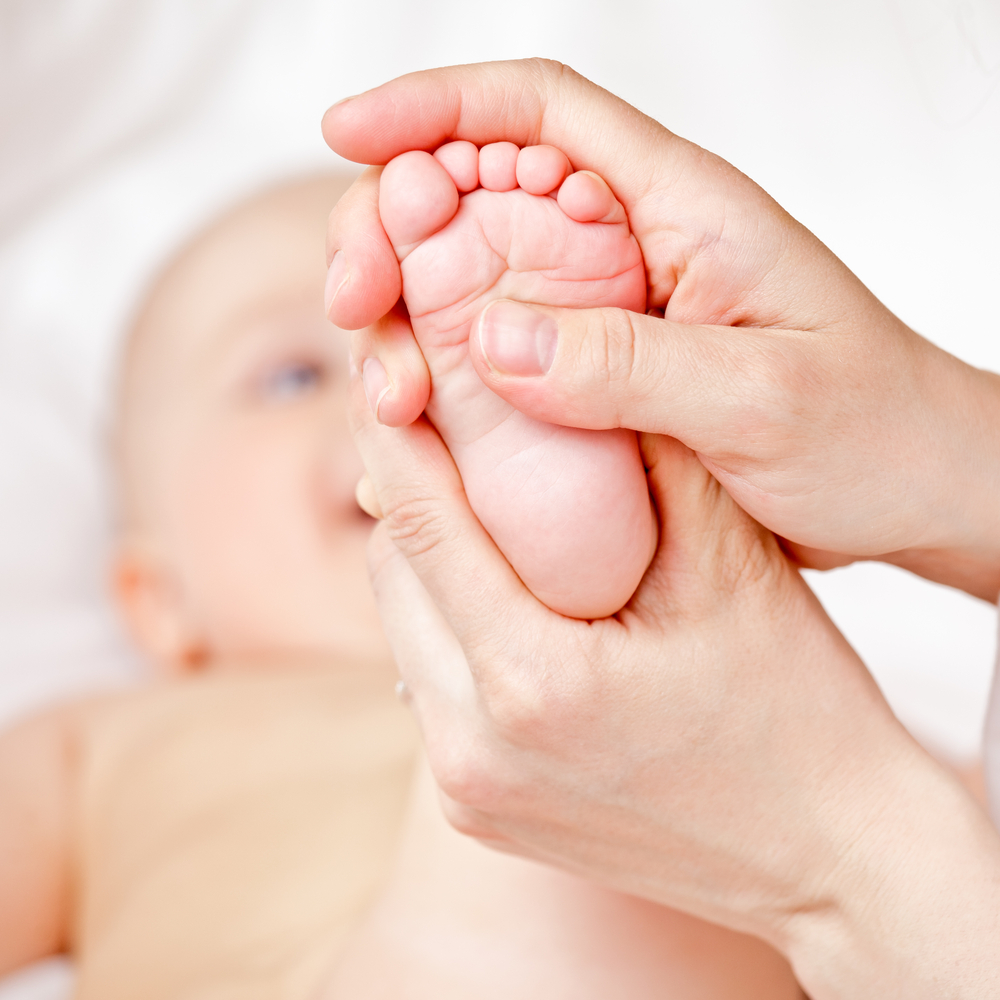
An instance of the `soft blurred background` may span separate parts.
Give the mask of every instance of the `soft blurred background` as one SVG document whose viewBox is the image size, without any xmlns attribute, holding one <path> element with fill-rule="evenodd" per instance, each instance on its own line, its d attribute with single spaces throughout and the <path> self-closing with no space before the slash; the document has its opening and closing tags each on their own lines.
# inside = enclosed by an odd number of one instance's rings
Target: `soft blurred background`
<svg viewBox="0 0 1000 1000">
<path fill-rule="evenodd" d="M 0 727 L 45 701 L 142 677 L 106 596 L 105 573 L 110 524 L 104 433 L 115 351 L 142 289 L 178 242 L 231 201 L 272 180 L 335 165 L 318 129 L 328 104 L 410 70 L 452 63 L 542 55 L 562 60 L 680 134 L 730 159 L 822 238 L 905 322 L 972 364 L 1000 371 L 1000 183 L 1000 0 L 701 0 L 514 0 L 492 5 L 440 0 L 345 3 L 338 0 L 0 0 Z M 996 640 L 996 609 L 888 567 L 864 564 L 808 579 L 870 667 L 899 716 L 928 745 L 961 764 L 977 756 Z M 0 986 L 0 1000 L 67 996 L 71 975 L 52 963 Z"/>
</svg>

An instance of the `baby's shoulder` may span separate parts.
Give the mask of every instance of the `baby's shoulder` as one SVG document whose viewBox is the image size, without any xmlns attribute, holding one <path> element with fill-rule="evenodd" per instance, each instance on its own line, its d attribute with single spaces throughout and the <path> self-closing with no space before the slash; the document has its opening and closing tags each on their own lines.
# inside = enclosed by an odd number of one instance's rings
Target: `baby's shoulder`
<svg viewBox="0 0 1000 1000">
<path fill-rule="evenodd" d="M 87 728 L 103 715 L 129 697 L 116 694 L 78 699 L 41 708 L 0 730 L 0 771 L 8 784 L 10 775 L 16 773 L 18 784 L 38 795 L 53 795 L 67 791 L 74 781 L 80 767 Z"/>
</svg>

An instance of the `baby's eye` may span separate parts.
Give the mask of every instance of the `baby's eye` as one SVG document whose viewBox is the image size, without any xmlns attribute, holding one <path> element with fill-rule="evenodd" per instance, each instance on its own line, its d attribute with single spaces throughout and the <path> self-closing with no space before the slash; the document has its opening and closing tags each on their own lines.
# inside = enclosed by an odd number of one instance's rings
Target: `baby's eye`
<svg viewBox="0 0 1000 1000">
<path fill-rule="evenodd" d="M 296 362 L 283 365 L 267 375 L 262 386 L 267 397 L 278 401 L 291 399 L 314 390 L 322 384 L 326 373 L 322 364 L 315 362 Z"/>
</svg>

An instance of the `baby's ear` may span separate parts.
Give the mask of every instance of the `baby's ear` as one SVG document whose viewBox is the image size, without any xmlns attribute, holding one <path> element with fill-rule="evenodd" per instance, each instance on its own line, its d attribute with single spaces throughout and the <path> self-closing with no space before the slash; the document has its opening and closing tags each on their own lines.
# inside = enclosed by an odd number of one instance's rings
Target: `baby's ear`
<svg viewBox="0 0 1000 1000">
<path fill-rule="evenodd" d="M 112 588 L 122 613 L 137 644 L 161 669 L 172 675 L 182 675 L 200 671 L 208 661 L 208 644 L 189 611 L 181 581 L 176 573 L 154 544 L 143 539 L 129 538 L 120 543 L 112 564 Z"/>
</svg>

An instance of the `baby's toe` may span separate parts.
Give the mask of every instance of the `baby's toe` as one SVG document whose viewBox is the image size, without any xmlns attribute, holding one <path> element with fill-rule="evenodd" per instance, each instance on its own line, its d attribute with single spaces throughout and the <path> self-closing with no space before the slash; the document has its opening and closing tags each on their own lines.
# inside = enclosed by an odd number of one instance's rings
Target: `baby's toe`
<svg viewBox="0 0 1000 1000">
<path fill-rule="evenodd" d="M 519 186 L 529 193 L 536 195 L 546 195 L 556 190 L 573 169 L 568 158 L 561 150 L 549 145 L 539 145 L 522 148 L 516 160 L 516 179 Z"/>
<path fill-rule="evenodd" d="M 520 149 L 512 142 L 498 142 L 485 145 L 479 150 L 479 183 L 484 189 L 499 192 L 514 190 L 518 185 L 516 173 L 516 166 Z"/>
<path fill-rule="evenodd" d="M 462 140 L 446 143 L 436 150 L 433 156 L 444 168 L 453 180 L 459 192 L 465 193 L 473 190 L 479 185 L 479 150 L 473 143 Z"/>
<path fill-rule="evenodd" d="M 560 207 L 567 216 L 579 222 L 621 223 L 627 221 L 626 213 L 603 178 L 591 171 L 581 170 L 570 175 L 563 183 L 558 192 L 557 200 Z"/>
<path fill-rule="evenodd" d="M 445 168 L 426 151 L 409 151 L 393 159 L 384 169 L 380 179 L 379 198 L 379 213 L 384 228 L 397 253 L 397 257 L 401 260 L 418 244 L 442 228 L 454 217 L 459 205 L 459 195 L 454 181 Z"/>
</svg>

